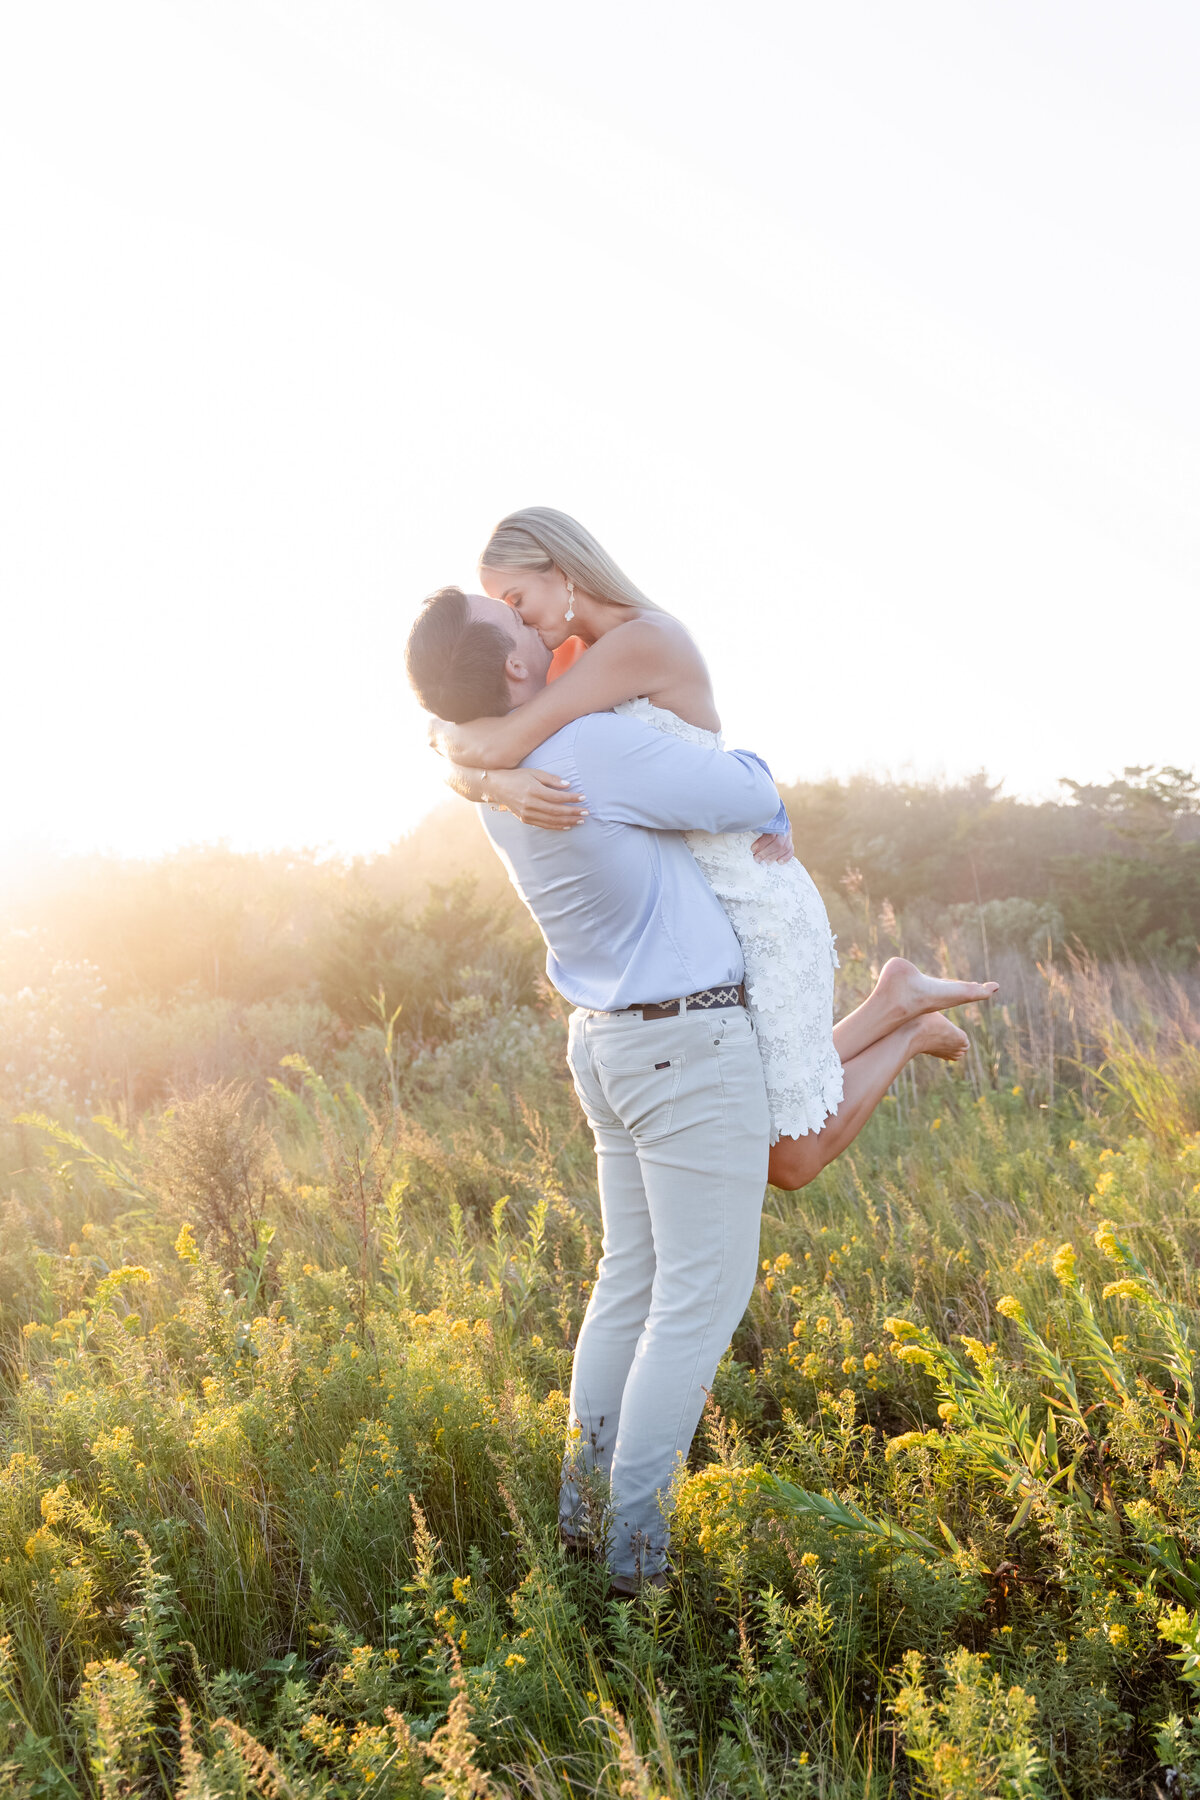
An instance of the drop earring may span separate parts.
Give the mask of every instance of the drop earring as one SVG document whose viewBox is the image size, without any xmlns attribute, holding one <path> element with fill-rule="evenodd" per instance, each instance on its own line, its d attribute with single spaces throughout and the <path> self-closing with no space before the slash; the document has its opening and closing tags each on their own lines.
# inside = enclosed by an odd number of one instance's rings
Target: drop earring
<svg viewBox="0 0 1200 1800">
<path fill-rule="evenodd" d="M 566 588 L 568 600 L 568 604 L 564 617 L 565 622 L 570 622 L 575 617 L 574 604 L 574 586 L 572 581 L 568 579 L 566 582 Z"/>
</svg>

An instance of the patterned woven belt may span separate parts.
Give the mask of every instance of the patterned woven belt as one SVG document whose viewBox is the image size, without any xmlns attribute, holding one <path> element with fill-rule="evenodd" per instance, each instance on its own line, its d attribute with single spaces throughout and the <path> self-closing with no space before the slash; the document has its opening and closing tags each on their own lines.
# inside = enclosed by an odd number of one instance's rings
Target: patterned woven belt
<svg viewBox="0 0 1200 1800">
<path fill-rule="evenodd" d="M 690 1010 L 712 1010 L 745 1005 L 745 984 L 741 983 L 712 987 L 678 998 L 659 1003 L 639 1003 L 623 1009 L 619 1013 L 632 1012 L 640 1013 L 644 1021 L 678 1016 Z"/>
</svg>

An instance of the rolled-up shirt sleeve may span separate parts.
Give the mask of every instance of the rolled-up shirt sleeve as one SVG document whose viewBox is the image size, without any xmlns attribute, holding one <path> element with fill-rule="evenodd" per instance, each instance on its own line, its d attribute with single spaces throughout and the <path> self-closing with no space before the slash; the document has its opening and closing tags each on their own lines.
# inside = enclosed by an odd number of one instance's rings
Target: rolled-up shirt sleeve
<svg viewBox="0 0 1200 1800">
<path fill-rule="evenodd" d="M 777 811 L 772 821 L 761 828 L 764 834 L 784 834 L 790 830 L 790 822 L 784 803 L 780 799 Z M 747 750 L 736 750 L 731 754 L 754 760 L 773 782 L 773 777 L 768 765 L 757 753 Z"/>
<path fill-rule="evenodd" d="M 749 829 L 767 833 L 787 828 L 786 816 L 767 766 L 752 752 L 696 745 L 657 730 L 632 717 L 596 713 L 581 721 L 576 746 L 578 767 L 590 811 L 598 818 L 663 830 L 701 830 L 713 832 Z"/>
</svg>

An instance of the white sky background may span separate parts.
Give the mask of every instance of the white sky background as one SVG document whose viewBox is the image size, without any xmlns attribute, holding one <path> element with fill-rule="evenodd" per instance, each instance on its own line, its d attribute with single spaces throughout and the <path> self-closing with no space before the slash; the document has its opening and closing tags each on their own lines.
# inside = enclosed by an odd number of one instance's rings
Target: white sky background
<svg viewBox="0 0 1200 1800">
<path fill-rule="evenodd" d="M 619 0 L 586 9 L 545 0 L 213 0 L 8 7 L 0 37 L 0 397 L 4 686 L 0 727 L 0 841 L 152 853 L 186 841 L 383 848 L 442 797 L 403 673 L 402 641 L 422 594 L 452 579 L 472 586 L 475 558 L 497 516 L 535 501 L 575 512 L 643 587 L 686 619 L 709 656 L 729 740 L 758 747 L 783 780 L 865 769 L 958 775 L 984 765 L 1012 791 L 1048 795 L 1061 774 L 1100 780 L 1131 762 L 1200 760 L 1196 690 L 1200 377 L 1200 11 L 1190 4 L 1044 0 L 722 4 Z"/>
</svg>

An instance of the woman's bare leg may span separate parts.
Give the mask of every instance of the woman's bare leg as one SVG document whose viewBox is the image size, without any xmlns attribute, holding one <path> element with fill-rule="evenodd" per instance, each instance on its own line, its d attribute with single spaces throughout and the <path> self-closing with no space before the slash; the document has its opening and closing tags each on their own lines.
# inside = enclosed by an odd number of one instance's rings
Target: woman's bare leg
<svg viewBox="0 0 1200 1800">
<path fill-rule="evenodd" d="M 991 998 L 998 991 L 998 984 L 944 980 L 926 975 L 904 958 L 890 958 L 885 964 L 873 991 L 862 1004 L 833 1027 L 833 1042 L 844 1065 L 875 1043 L 921 1015 Z"/>
<path fill-rule="evenodd" d="M 837 1112 L 829 1117 L 820 1131 L 801 1137 L 781 1139 L 770 1151 L 768 1178 L 773 1185 L 791 1192 L 806 1185 L 852 1142 L 904 1066 L 917 1054 L 930 1054 L 951 1062 L 963 1059 L 970 1044 L 965 1033 L 936 1011 L 906 1021 L 844 1062 L 844 1095 Z"/>
</svg>

